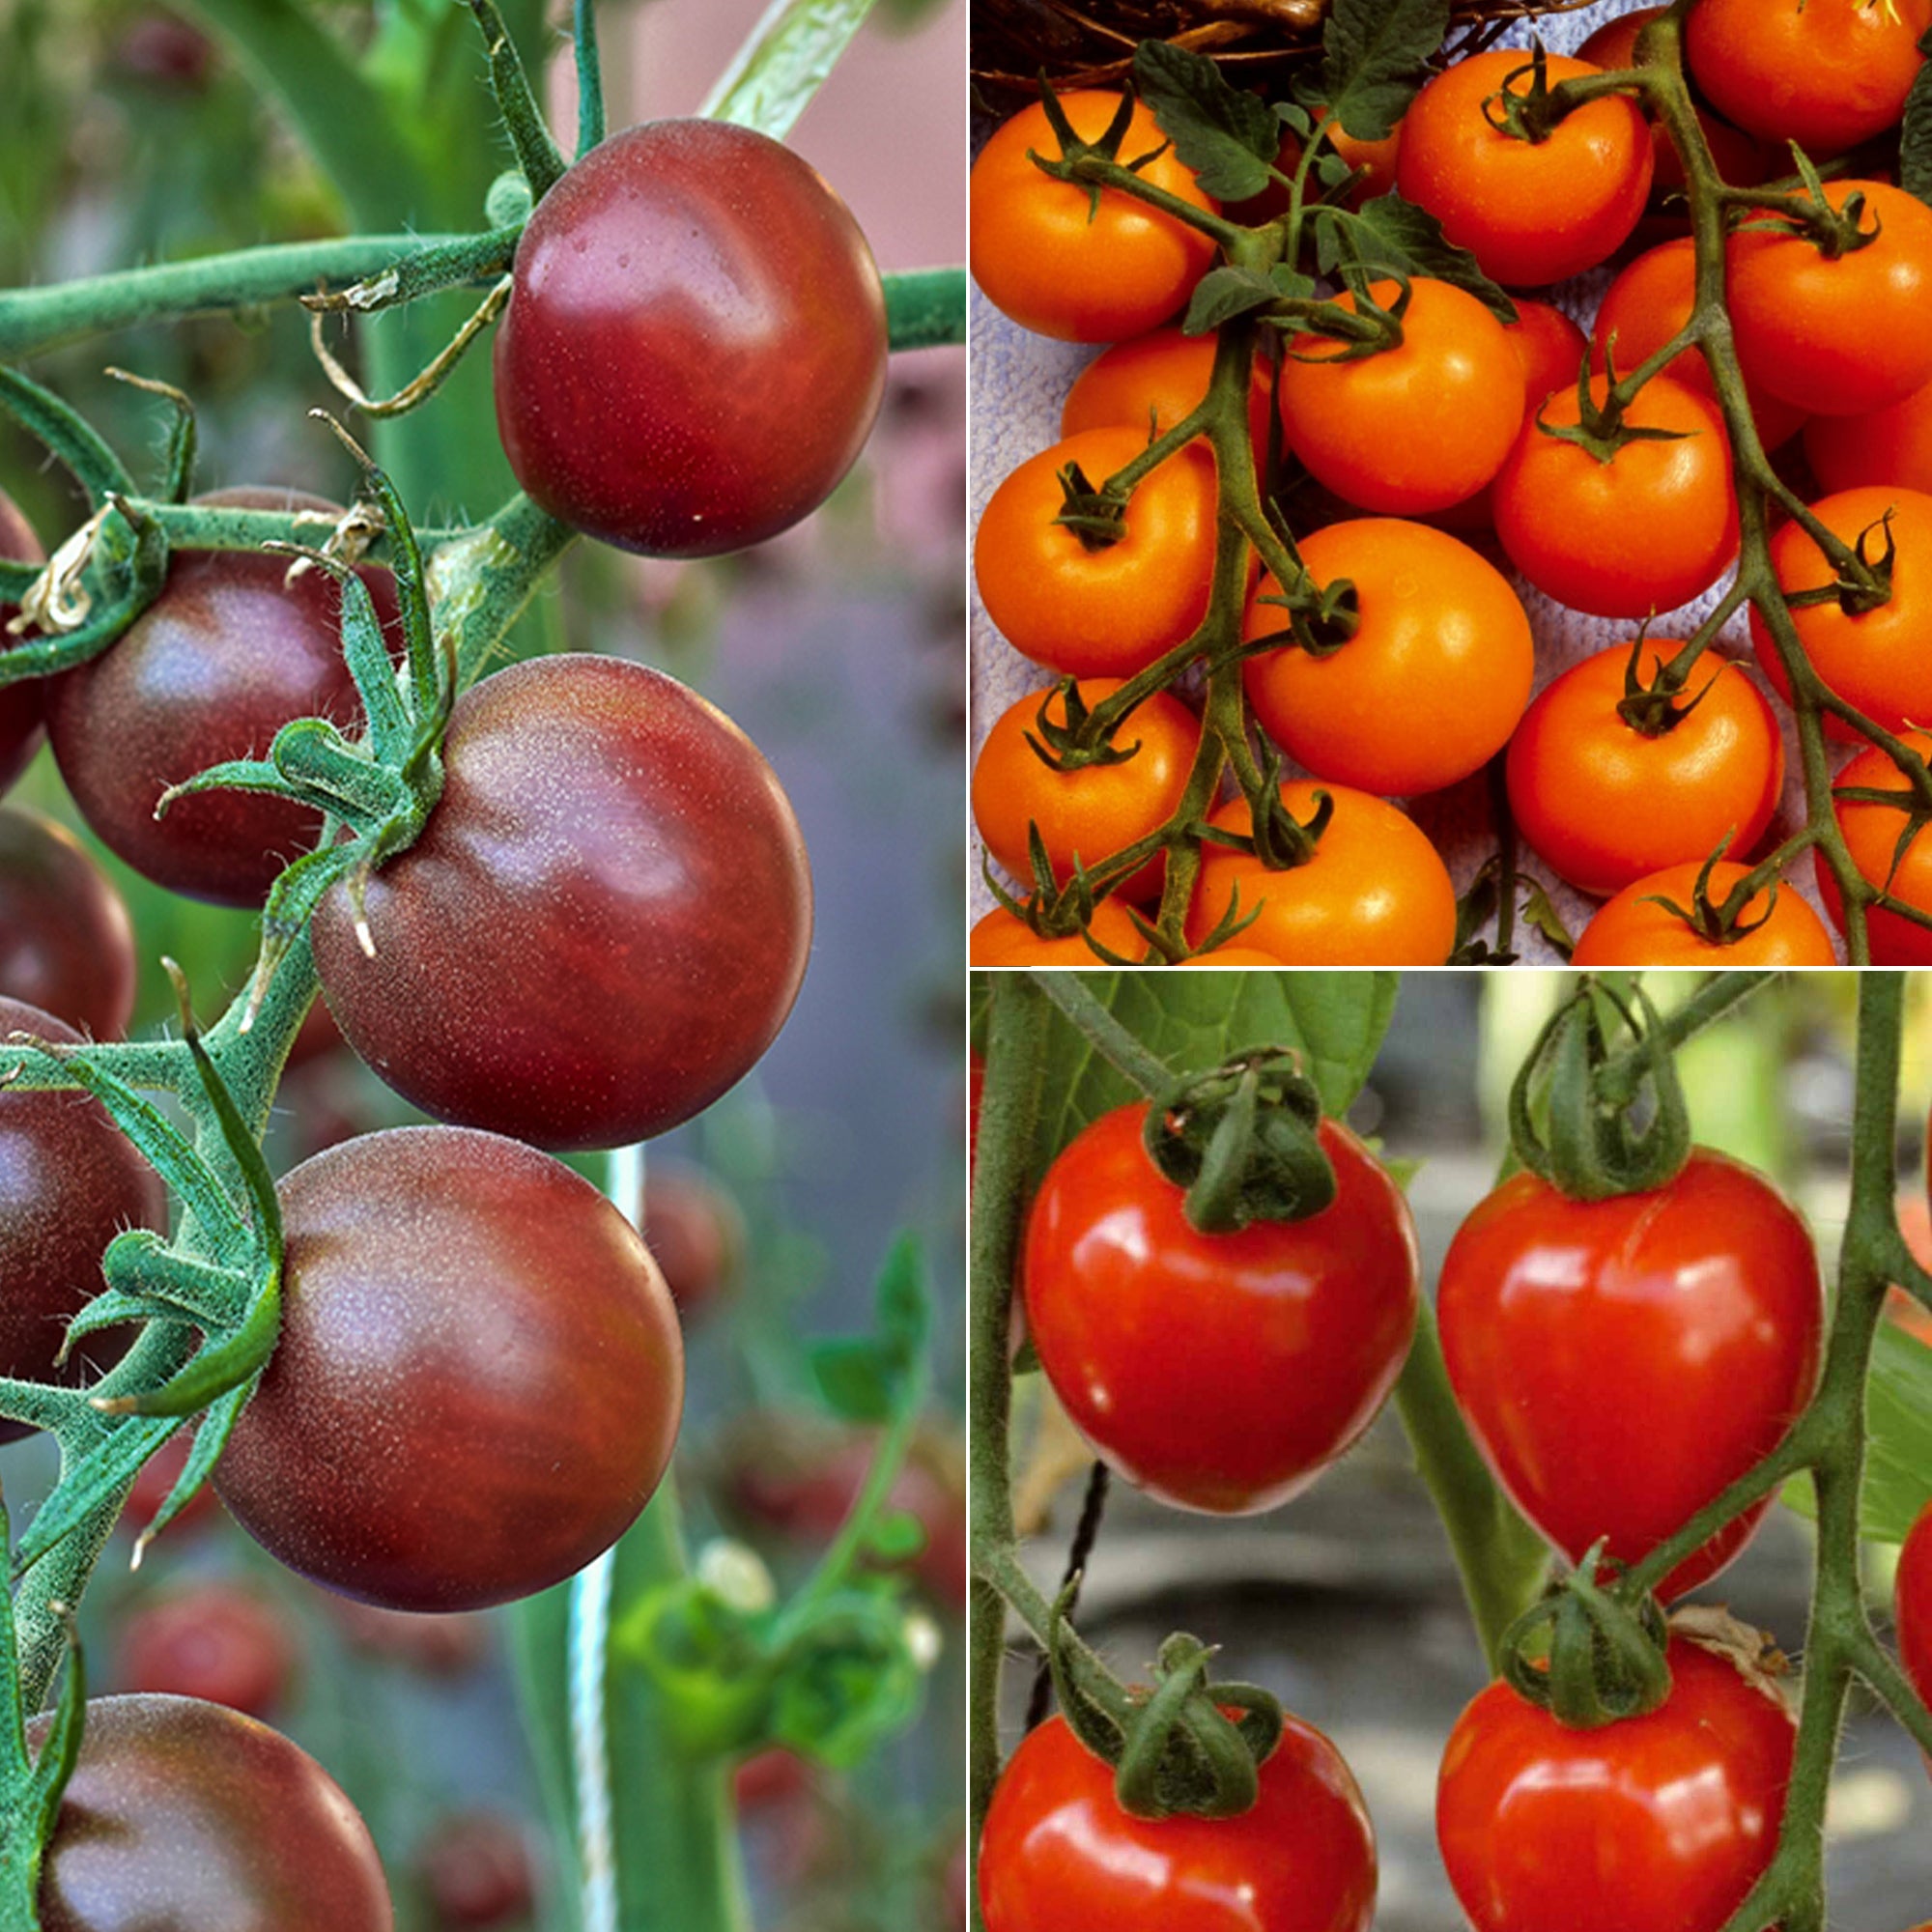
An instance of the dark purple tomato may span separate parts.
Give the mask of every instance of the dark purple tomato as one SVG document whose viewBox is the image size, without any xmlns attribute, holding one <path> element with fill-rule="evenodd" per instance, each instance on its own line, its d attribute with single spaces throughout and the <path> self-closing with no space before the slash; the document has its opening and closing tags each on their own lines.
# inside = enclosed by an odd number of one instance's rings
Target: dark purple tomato
<svg viewBox="0 0 1932 1932">
<path fill-rule="evenodd" d="M 668 1463 L 682 1406 L 682 1345 L 674 1308 L 643 1243 L 614 1207 L 562 1164 L 518 1143 L 458 1127 L 394 1128 L 342 1144 L 302 1164 L 279 1183 L 286 1242 L 284 1325 L 275 1351 L 218 1464 L 215 1484 L 232 1514 L 272 1555 L 317 1582 L 395 1610 L 467 1610 L 526 1596 L 569 1577 L 613 1543 L 644 1507 Z"/>
<path fill-rule="evenodd" d="M 421 838 L 371 879 L 365 903 L 376 957 L 360 950 L 346 887 L 337 886 L 317 909 L 311 931 L 324 992 L 354 1049 L 398 1093 L 434 1116 L 554 1148 L 622 1146 L 668 1129 L 705 1108 L 757 1062 L 785 1021 L 804 973 L 811 931 L 808 857 L 788 801 L 764 757 L 734 724 L 678 682 L 639 665 L 594 656 L 561 656 L 521 663 L 482 682 L 456 704 L 445 746 L 445 787 Z"/>
<path fill-rule="evenodd" d="M 43 684 L 37 679 L 0 685 L 0 792 L 4 792 L 22 773 L 40 745 L 43 717 Z M 0 491 L 0 558 L 14 561 L 43 562 L 45 554 L 31 526 L 11 498 Z M 20 641 L 8 636 L 6 628 L 18 607 L 0 602 L 0 652 Z"/>
<path fill-rule="evenodd" d="M 67 1322 L 102 1285 L 99 1261 L 114 1236 L 130 1226 L 166 1230 L 166 1190 L 97 1102 L 78 1094 L 12 1092 L 0 1087 L 0 1375 L 43 1382 L 81 1383 L 124 1354 L 132 1336 L 121 1329 L 89 1336 L 60 1372 L 54 1366 Z M 51 1042 L 76 1043 L 81 1036 L 57 1018 L 14 1000 L 0 997 L 0 1075 L 15 1065 L 3 1042 L 17 1031 Z M 0 1421 L 0 1442 L 33 1433 L 23 1424 Z"/>
<path fill-rule="evenodd" d="M 721 122 L 668 119 L 616 133 L 574 166 L 540 201 L 516 249 L 513 293 L 494 347 L 498 433 L 518 482 L 551 514 L 616 547 L 653 555 L 698 556 L 731 552 L 775 536 L 819 505 L 856 460 L 879 409 L 886 375 L 887 332 L 882 284 L 864 237 L 838 196 L 801 157 L 768 136 Z"/>
<path fill-rule="evenodd" d="M 278 728 L 297 718 L 322 715 L 348 728 L 359 719 L 358 700 L 339 645 L 339 590 L 328 573 L 311 569 L 288 585 L 289 559 L 265 553 L 186 553 L 173 562 L 161 595 L 106 653 L 50 681 L 46 699 L 48 731 L 61 772 L 85 820 L 105 844 L 146 878 L 184 895 L 224 904 L 257 905 L 285 865 L 317 842 L 320 814 L 283 799 L 228 790 L 180 800 L 157 821 L 156 804 L 167 788 L 225 760 L 266 755 Z M 295 492 L 250 488 L 214 492 L 200 502 L 249 508 L 332 510 L 335 506 Z M 384 626 L 399 637 L 393 582 L 384 571 L 362 572 Z"/>
<path fill-rule="evenodd" d="M 384 1872 L 366 1826 L 328 1774 L 295 1744 L 257 1720 L 217 1705 L 174 1696 L 135 1695 L 89 1701 L 78 1765 L 64 1794 L 42 1879 L 39 1905 L 43 1932 L 392 1932 L 393 1915 Z M 51 1720 L 44 1714 L 29 1720 L 29 1741 L 38 1747 Z"/>
<path fill-rule="evenodd" d="M 535 1905 L 535 1875 L 527 1836 L 513 1820 L 493 1813 L 467 1812 L 442 1819 L 420 1847 L 416 1859 L 438 1932 L 492 1932 L 527 1923 Z"/>
<path fill-rule="evenodd" d="M 0 808 L 0 995 L 42 1009 L 99 1040 L 123 1037 L 133 1009 L 137 973 L 134 937 L 128 910 L 118 890 L 69 831 L 39 814 L 14 808 Z"/>
<path fill-rule="evenodd" d="M 185 1584 L 155 1597 L 130 1612 L 120 1634 L 117 1649 L 118 1681 L 128 1691 L 188 1696 L 265 1719 L 284 1700 L 298 1662 L 298 1648 L 289 1621 L 256 1592 L 219 1581 Z"/>
<path fill-rule="evenodd" d="M 654 1160 L 647 1167 L 641 1197 L 640 1230 L 685 1322 L 700 1316 L 732 1284 L 747 1241 L 743 1218 L 731 1197 L 706 1172 L 693 1166 Z"/>
</svg>

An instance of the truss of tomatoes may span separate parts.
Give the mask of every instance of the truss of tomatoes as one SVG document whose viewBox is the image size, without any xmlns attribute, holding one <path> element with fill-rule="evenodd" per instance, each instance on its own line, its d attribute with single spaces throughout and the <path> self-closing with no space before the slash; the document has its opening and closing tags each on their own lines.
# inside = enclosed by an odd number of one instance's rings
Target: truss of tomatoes
<svg viewBox="0 0 1932 1932">
<path fill-rule="evenodd" d="M 1251 583 L 1243 624 L 1246 716 L 1330 800 L 1312 859 L 1278 869 L 1208 843 L 1183 923 L 1190 948 L 1215 941 L 1229 911 L 1260 917 L 1227 941 L 1230 963 L 1441 964 L 1456 941 L 1455 893 L 1435 838 L 1480 814 L 1455 792 L 1500 756 L 1512 812 L 1530 851 L 1585 902 L 1608 900 L 1581 942 L 1592 964 L 1822 964 L 1836 957 L 1828 928 L 1796 891 L 1763 892 L 1723 929 L 1711 915 L 1764 845 L 1784 791 L 1785 731 L 1752 671 L 1716 648 L 1697 659 L 1673 702 L 1632 705 L 1690 632 L 1651 623 L 1710 593 L 1735 561 L 1739 538 L 1730 452 L 1710 373 L 1694 348 L 1669 361 L 1596 441 L 1610 376 L 1634 370 L 1692 311 L 1692 242 L 1654 196 L 1684 178 L 1669 142 L 1629 95 L 1595 98 L 1534 144 L 1502 131 L 1494 104 L 1533 88 L 1527 51 L 1494 47 L 1430 77 L 1376 150 L 1316 123 L 1355 172 L 1310 175 L 1311 194 L 1352 204 L 1384 190 L 1433 216 L 1463 266 L 1339 288 L 1337 316 L 1394 311 L 1401 340 L 1364 355 L 1332 334 L 1270 332 L 1280 351 L 1258 356 L 1249 424 L 1258 460 L 1278 430 L 1299 559 L 1311 585 L 1354 584 L 1359 627 L 1332 652 L 1301 648 L 1273 580 Z M 1180 316 L 1219 250 L 1211 238 L 1142 201 L 1051 178 L 1028 156 L 1063 153 L 1046 108 L 1027 108 L 994 132 L 972 174 L 972 268 L 983 296 L 1027 330 L 1106 348 L 1073 382 L 1055 443 L 996 483 L 978 526 L 974 567 L 989 627 L 1040 673 L 983 662 L 980 684 L 1001 691 L 977 754 L 973 806 L 986 858 L 1017 901 L 1166 835 L 1138 868 L 1105 873 L 1094 940 L 1103 956 L 1143 957 L 1147 943 L 1125 910 L 1155 917 L 1169 853 L 1194 835 L 1176 818 L 1203 732 L 1190 679 L 1152 691 L 1113 728 L 1109 758 L 1064 762 L 1039 728 L 1064 724 L 1063 679 L 1089 708 L 1201 633 L 1215 562 L 1217 479 L 1205 441 L 1169 454 L 1132 490 L 1118 541 L 1094 549 L 1059 517 L 1068 465 L 1095 489 L 1207 397 L 1215 334 L 1184 332 Z M 1729 241 L 1729 307 L 1760 439 L 1770 448 L 1803 438 L 1817 515 L 1849 544 L 1889 545 L 1890 599 L 1874 611 L 1812 602 L 1797 611 L 1804 645 L 1826 683 L 1895 731 L 1928 717 L 1921 582 L 1932 575 L 1932 208 L 1866 169 L 1825 188 L 1832 208 L 1860 207 L 1863 244 L 1828 256 L 1788 219 L 1741 220 Z M 1764 182 L 1796 138 L 1820 160 L 1895 138 L 1932 10 L 1837 1 L 1794 11 L 1760 40 L 1749 0 L 1708 0 L 1693 15 L 1687 54 L 1707 138 L 1729 181 Z M 1215 212 L 1145 104 L 1136 104 L 1118 156 L 1173 197 Z M 995 909 L 973 935 L 980 963 L 1033 963 L 1096 950 Z M 1625 65 L 1649 8 L 1625 15 L 1546 69 L 1549 84 Z M 1620 639 L 1551 678 L 1522 601 L 1526 584 L 1538 628 L 1607 618 Z M 1586 336 L 1540 293 L 1610 260 L 1622 264 Z M 1788 594 L 1830 584 L 1833 569 L 1801 527 L 1776 536 L 1776 569 Z M 1871 922 L 1875 960 L 1917 964 L 1932 956 L 1927 931 L 1881 912 Z M 1121 98 L 1093 90 L 1061 96 L 1057 108 L 1082 142 L 1100 140 Z M 1904 813 L 1852 806 L 1875 821 L 1854 851 L 1878 881 Z M 1932 860 L 1912 857 L 1891 890 L 1932 909 Z M 1788 697 L 1776 651 L 1753 615 L 1761 672 Z M 1288 129 L 1277 165 L 1292 170 L 1303 144 Z M 1238 220 L 1281 213 L 1266 202 L 1225 211 Z M 1719 849 L 1730 871 L 1698 878 Z"/>
</svg>

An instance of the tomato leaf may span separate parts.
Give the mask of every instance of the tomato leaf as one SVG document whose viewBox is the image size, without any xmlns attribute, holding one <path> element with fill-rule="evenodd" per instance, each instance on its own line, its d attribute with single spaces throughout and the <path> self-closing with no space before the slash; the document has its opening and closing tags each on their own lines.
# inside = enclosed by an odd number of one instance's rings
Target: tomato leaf
<svg viewBox="0 0 1932 1932">
<path fill-rule="evenodd" d="M 1276 300 L 1279 292 L 1268 277 L 1251 269 L 1224 267 L 1210 270 L 1195 287 L 1182 325 L 1183 333 L 1202 335 L 1229 319 Z"/>
<path fill-rule="evenodd" d="M 1141 97 L 1170 139 L 1179 159 L 1195 172 L 1204 190 L 1223 202 L 1243 200 L 1263 191 L 1280 145 L 1280 125 L 1273 110 L 1257 96 L 1233 88 L 1213 61 L 1162 41 L 1142 42 L 1134 56 L 1134 74 Z"/>
<path fill-rule="evenodd" d="M 1517 322 L 1518 312 L 1507 293 L 1482 271 L 1473 254 L 1446 241 L 1436 216 L 1392 190 L 1361 205 L 1348 237 L 1366 262 L 1445 281 L 1475 296 L 1506 324 Z M 1329 272 L 1341 259 L 1344 222 L 1350 218 L 1335 211 L 1322 211 L 1318 239 L 1323 273 Z"/>
<path fill-rule="evenodd" d="M 1861 1533 L 1868 1541 L 1900 1544 L 1932 1496 L 1932 1350 L 1888 1319 L 1879 1326 L 1866 1400 L 1868 1438 L 1867 1465 L 1861 1499 Z M 1812 1487 L 1807 1477 L 1787 1485 L 1783 1499 L 1806 1519 L 1815 1517 Z"/>
<path fill-rule="evenodd" d="M 1424 64 L 1442 44 L 1450 26 L 1450 0 L 1336 0 L 1323 31 L 1322 89 L 1342 129 L 1354 138 L 1373 141 L 1387 138 L 1426 77 Z"/>
<path fill-rule="evenodd" d="M 877 1333 L 868 1337 L 840 1337 L 815 1343 L 810 1350 L 810 1367 L 822 1396 L 837 1414 L 853 1422 L 875 1425 L 890 1422 L 923 1380 L 919 1372 L 930 1332 L 931 1303 L 922 1250 L 914 1236 L 901 1236 L 890 1251 L 876 1285 Z"/>
<path fill-rule="evenodd" d="M 1932 204 L 1932 62 L 1920 69 L 1909 92 L 1904 110 L 1901 140 L 1900 185 L 1924 203 Z"/>
<path fill-rule="evenodd" d="M 864 1338 L 841 1338 L 815 1344 L 810 1351 L 810 1366 L 822 1398 L 838 1416 L 857 1423 L 882 1425 L 893 1413 L 893 1378 L 887 1355 L 873 1341 Z"/>
</svg>

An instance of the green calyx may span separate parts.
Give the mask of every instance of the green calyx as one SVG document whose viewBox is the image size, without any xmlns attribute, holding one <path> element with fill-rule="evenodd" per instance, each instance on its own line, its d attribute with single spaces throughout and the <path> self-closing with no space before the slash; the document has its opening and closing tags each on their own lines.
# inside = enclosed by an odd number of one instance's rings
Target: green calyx
<svg viewBox="0 0 1932 1932">
<path fill-rule="evenodd" d="M 1599 1580 L 1605 1553 L 1600 1543 L 1504 1635 L 1500 1659 L 1501 1674 L 1518 1693 L 1574 1730 L 1594 1728 L 1657 1710 L 1668 1696 L 1671 1681 L 1665 1659 L 1668 1633 L 1663 1613 L 1654 1597 Z"/>
</svg>

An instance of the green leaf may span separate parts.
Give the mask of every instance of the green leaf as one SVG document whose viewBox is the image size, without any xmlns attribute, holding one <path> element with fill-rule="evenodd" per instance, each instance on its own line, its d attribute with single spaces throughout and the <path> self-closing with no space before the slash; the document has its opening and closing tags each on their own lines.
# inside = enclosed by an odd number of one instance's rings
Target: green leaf
<svg viewBox="0 0 1932 1932">
<path fill-rule="evenodd" d="M 931 1320 L 931 1296 L 926 1278 L 923 1249 L 916 1236 L 902 1235 L 889 1252 L 874 1291 L 880 1334 L 902 1364 L 909 1364 L 925 1347 Z"/>
<path fill-rule="evenodd" d="M 1327 1115 L 1342 1114 L 1356 1095 L 1372 1067 L 1394 1009 L 1399 977 L 1388 973 L 1256 972 L 1081 975 L 1084 983 L 1137 1038 L 1178 1072 L 1212 1067 L 1238 1052 L 1267 1043 L 1299 1050 Z M 1039 1146 L 1056 1151 L 1097 1115 L 1138 1097 L 1137 1092 L 1068 1025 L 1056 1023 L 1051 1032 L 1043 1086 L 1045 1103 Z"/>
<path fill-rule="evenodd" d="M 867 1540 L 871 1553 L 877 1559 L 889 1565 L 903 1564 L 916 1558 L 925 1549 L 928 1539 L 923 1525 L 918 1517 L 906 1512 L 894 1512 L 883 1516 L 872 1525 Z"/>
<path fill-rule="evenodd" d="M 1388 137 L 1426 76 L 1424 64 L 1441 45 L 1450 28 L 1450 0 L 1335 0 L 1324 29 L 1322 85 L 1329 104 L 1343 131 L 1360 140 L 1379 140 Z"/>
<path fill-rule="evenodd" d="M 1861 1503 L 1861 1530 L 1866 1539 L 1900 1543 L 1932 1496 L 1932 1350 L 1889 1319 L 1880 1324 L 1867 1391 L 1868 1460 Z"/>
<path fill-rule="evenodd" d="M 1514 303 L 1502 288 L 1483 273 L 1473 254 L 1446 241 L 1436 216 L 1392 190 L 1366 203 L 1351 216 L 1341 211 L 1323 210 L 1321 225 L 1323 230 L 1352 220 L 1354 245 L 1365 261 L 1447 282 L 1473 295 L 1507 324 L 1519 319 Z"/>
<path fill-rule="evenodd" d="M 790 0 L 788 5 L 767 11 L 699 108 L 699 115 L 724 120 L 782 140 L 837 64 L 870 11 L 872 0 Z"/>
<path fill-rule="evenodd" d="M 1178 157 L 1196 174 L 1204 190 L 1223 202 L 1241 201 L 1257 194 L 1267 185 L 1280 143 L 1280 124 L 1274 111 L 1256 96 L 1232 87 L 1213 61 L 1163 41 L 1147 41 L 1137 48 L 1134 59 L 1135 80 L 1142 98 L 1172 141 Z M 1122 153 L 1122 160 L 1132 161 L 1137 156 Z"/>
<path fill-rule="evenodd" d="M 1900 178 L 1901 186 L 1924 203 L 1932 204 L 1932 61 L 1918 72 L 1907 98 L 1902 125 Z"/>
<path fill-rule="evenodd" d="M 895 1368 L 886 1351 L 868 1338 L 839 1338 L 812 1345 L 808 1357 L 822 1398 L 839 1417 L 856 1423 L 880 1425 L 891 1417 L 894 1407 Z"/>
<path fill-rule="evenodd" d="M 1221 267 L 1209 271 L 1196 286 L 1181 326 L 1185 334 L 1204 334 L 1227 320 L 1276 300 L 1279 293 L 1270 278 L 1246 268 Z"/>
</svg>

